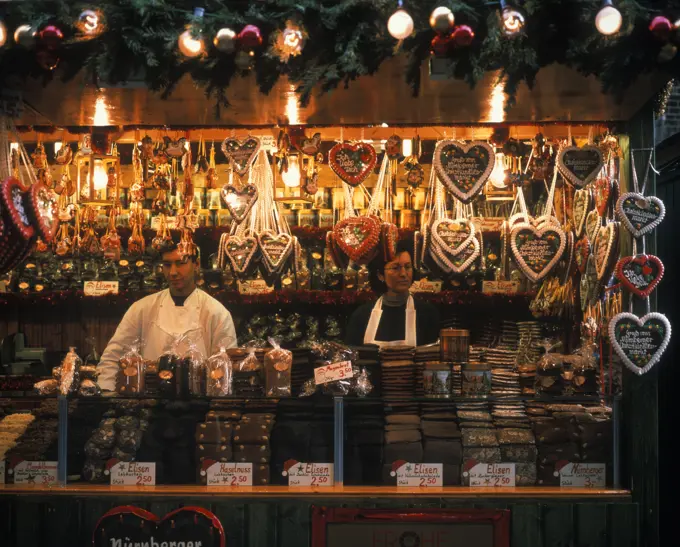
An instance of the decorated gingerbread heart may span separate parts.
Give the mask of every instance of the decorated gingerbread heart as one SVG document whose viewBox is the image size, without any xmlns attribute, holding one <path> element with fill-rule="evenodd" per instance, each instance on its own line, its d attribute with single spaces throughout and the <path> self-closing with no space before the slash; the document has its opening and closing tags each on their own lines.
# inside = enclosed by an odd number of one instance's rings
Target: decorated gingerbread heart
<svg viewBox="0 0 680 547">
<path fill-rule="evenodd" d="M 577 188 L 584 188 L 597 177 L 603 166 L 602 152 L 595 146 L 588 145 L 583 147 L 569 146 L 561 148 L 558 154 L 557 161 L 557 166 L 559 171 L 568 182 Z"/>
<path fill-rule="evenodd" d="M 619 313 L 612 318 L 609 324 L 609 334 L 612 347 L 627 367 L 637 375 L 641 375 L 647 372 L 658 362 L 669 343 L 671 334 L 671 325 L 667 318 L 662 314 L 654 312 L 639 317 L 631 313 Z"/>
<path fill-rule="evenodd" d="M 589 209 L 590 208 L 591 194 L 589 189 L 577 189 L 575 192 L 572 210 L 572 218 L 575 235 L 580 238 L 583 233 Z"/>
<path fill-rule="evenodd" d="M 338 143 L 329 150 L 329 163 L 331 168 L 338 176 L 342 180 L 351 186 L 355 187 L 362 183 L 368 176 L 376 165 L 377 159 L 375 149 L 370 145 L 366 143 L 359 143 L 355 144 L 345 143 Z"/>
<path fill-rule="evenodd" d="M 473 238 L 467 247 L 455 257 L 449 257 L 444 253 L 435 245 L 430 242 L 430 255 L 436 264 L 444 271 L 448 273 L 462 273 L 471 268 L 474 263 L 479 256 L 481 247 L 477 238 Z"/>
<path fill-rule="evenodd" d="M 458 255 L 467 248 L 474 237 L 476 232 L 474 224 L 465 219 L 452 220 L 444 218 L 435 221 L 432 227 L 432 234 L 433 242 L 445 253 L 452 257 Z"/>
<path fill-rule="evenodd" d="M 379 243 L 381 230 L 380 222 L 373 217 L 365 216 L 357 216 L 344 219 L 337 223 L 333 229 L 334 237 L 335 242 L 342 252 L 355 262 L 360 262 L 373 252 Z"/>
<path fill-rule="evenodd" d="M 251 236 L 244 237 L 234 236 L 230 236 L 225 245 L 224 250 L 236 273 L 242 274 L 246 272 L 255 253 L 258 247 L 258 242 L 256 238 Z"/>
<path fill-rule="evenodd" d="M 286 233 L 282 233 L 276 234 L 270 231 L 266 231 L 258 233 L 257 238 L 262 256 L 268 269 L 273 272 L 279 270 L 284 264 L 291 252 L 293 247 L 293 239 L 291 235 Z"/>
<path fill-rule="evenodd" d="M 595 207 L 600 217 L 606 217 L 607 215 L 613 192 L 613 185 L 612 180 L 608 177 L 599 177 L 596 181 L 594 187 Z"/>
<path fill-rule="evenodd" d="M 36 182 L 31 186 L 29 195 L 27 201 L 27 209 L 30 217 L 38 231 L 41 238 L 47 243 L 51 242 L 55 235 L 59 224 L 59 219 L 57 213 L 57 205 L 54 193 L 42 184 Z"/>
<path fill-rule="evenodd" d="M 495 165 L 495 154 L 493 149 L 488 143 L 480 141 L 473 141 L 466 144 L 451 140 L 444 140 L 438 142 L 434 152 L 433 164 L 439 178 L 450 193 L 456 198 L 464 203 L 469 203 L 475 196 L 481 192 Z"/>
<path fill-rule="evenodd" d="M 240 140 L 234 137 L 226 138 L 221 145 L 221 149 L 230 162 L 234 171 L 241 176 L 245 176 L 248 172 L 255 159 L 257 154 L 260 149 L 261 144 L 259 139 L 251 136 L 244 140 Z"/>
<path fill-rule="evenodd" d="M 384 222 L 381 227 L 381 237 L 383 252 L 383 257 L 386 262 L 390 262 L 396 258 L 397 245 L 399 237 L 397 226 L 391 223 Z"/>
<path fill-rule="evenodd" d="M 646 197 L 639 193 L 629 192 L 621 195 L 618 200 L 616 206 L 616 213 L 626 229 L 635 237 L 638 238 L 650 232 L 659 225 L 665 216 L 665 207 L 663 203 L 659 198 L 652 196 Z"/>
<path fill-rule="evenodd" d="M 401 154 L 402 142 L 402 138 L 397 135 L 391 135 L 387 140 L 385 144 L 385 152 L 390 159 L 394 159 L 398 158 Z"/>
<path fill-rule="evenodd" d="M 594 302 L 597 298 L 598 294 L 598 285 L 597 274 L 595 264 L 595 258 L 591 253 L 586 262 L 586 268 L 584 273 L 581 277 L 580 284 L 580 299 L 582 311 L 585 311 L 589 304 Z"/>
<path fill-rule="evenodd" d="M 532 281 L 536 282 L 544 278 L 560 260 L 566 246 L 566 237 L 564 231 L 558 226 L 546 223 L 539 227 L 525 223 L 514 225 L 511 231 L 510 237 L 511 251 L 516 262 L 525 275 Z"/>
<path fill-rule="evenodd" d="M 591 210 L 587 215 L 586 219 L 585 228 L 585 234 L 592 243 L 598 235 L 601 225 L 601 219 L 599 215 L 596 210 Z"/>
<path fill-rule="evenodd" d="M 619 222 L 609 222 L 606 226 L 600 227 L 598 234 L 593 244 L 593 254 L 595 258 L 595 262 L 598 280 L 603 281 L 610 275 L 611 269 L 618 254 L 618 238 Z"/>
<path fill-rule="evenodd" d="M 239 189 L 232 185 L 224 185 L 220 193 L 223 200 L 232 217 L 238 225 L 243 222 L 254 205 L 258 198 L 258 191 L 256 186 L 252 184 L 247 184 Z"/>
<path fill-rule="evenodd" d="M 653 255 L 640 254 L 635 256 L 624 257 L 617 262 L 615 270 L 616 277 L 623 285 L 626 289 L 640 297 L 645 298 L 651 294 L 662 278 L 664 273 L 664 268 L 663 264 L 659 258 Z"/>
<path fill-rule="evenodd" d="M 589 239 L 585 235 L 575 243 L 575 255 L 574 259 L 576 263 L 576 267 L 582 276 L 585 272 L 588 258 L 591 253 L 591 247 Z"/>
</svg>

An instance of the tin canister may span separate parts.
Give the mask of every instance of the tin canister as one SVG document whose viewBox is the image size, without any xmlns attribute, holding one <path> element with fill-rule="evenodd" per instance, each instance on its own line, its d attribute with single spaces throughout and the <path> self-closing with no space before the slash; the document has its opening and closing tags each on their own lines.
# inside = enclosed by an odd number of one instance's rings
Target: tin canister
<svg viewBox="0 0 680 547">
<path fill-rule="evenodd" d="M 461 363 L 467 362 L 469 358 L 469 330 L 463 329 L 442 329 L 440 332 L 440 357 L 442 361 Z"/>
<path fill-rule="evenodd" d="M 301 209 L 297 211 L 298 219 L 298 225 L 301 226 L 312 227 L 316 225 L 317 221 L 317 211 L 312 209 Z"/>
<path fill-rule="evenodd" d="M 478 397 L 485 398 L 490 394 L 491 388 L 491 371 L 489 363 L 464 363 L 462 366 L 462 397 Z"/>
<path fill-rule="evenodd" d="M 318 226 L 321 228 L 332 228 L 334 225 L 334 216 L 333 209 L 318 209 Z"/>
<path fill-rule="evenodd" d="M 283 216 L 289 226 L 297 226 L 298 217 L 297 216 L 297 211 L 293 209 L 289 208 L 285 208 L 283 211 Z"/>
</svg>

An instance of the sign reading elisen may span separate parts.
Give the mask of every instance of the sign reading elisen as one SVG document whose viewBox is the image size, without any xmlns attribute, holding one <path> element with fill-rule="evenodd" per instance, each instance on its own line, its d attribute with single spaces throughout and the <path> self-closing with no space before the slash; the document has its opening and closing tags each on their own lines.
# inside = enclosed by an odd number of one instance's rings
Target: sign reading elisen
<svg viewBox="0 0 680 547">
<path fill-rule="evenodd" d="M 397 487 L 443 487 L 443 464 L 419 463 L 414 463 L 406 462 L 396 469 Z"/>
<path fill-rule="evenodd" d="M 477 463 L 468 471 L 463 472 L 469 479 L 469 487 L 515 487 L 515 463 L 499 463 L 493 464 L 481 463 Z"/>
<path fill-rule="evenodd" d="M 110 484 L 121 486 L 154 486 L 156 475 L 156 464 L 151 462 L 118 462 L 110 468 Z"/>
<path fill-rule="evenodd" d="M 85 296 L 91 296 L 93 297 L 102 296 L 110 294 L 119 294 L 119 281 L 85 281 L 83 287 Z"/>
<path fill-rule="evenodd" d="M 289 486 L 317 486 L 324 487 L 333 486 L 334 482 L 334 466 L 330 463 L 309 463 L 297 462 L 286 471 Z"/>
</svg>

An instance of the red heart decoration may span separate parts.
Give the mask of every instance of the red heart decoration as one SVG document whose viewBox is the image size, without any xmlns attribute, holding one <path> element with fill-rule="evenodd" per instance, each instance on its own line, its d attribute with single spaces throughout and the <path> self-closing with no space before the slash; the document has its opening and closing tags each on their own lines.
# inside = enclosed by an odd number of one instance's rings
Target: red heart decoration
<svg viewBox="0 0 680 547">
<path fill-rule="evenodd" d="M 381 228 L 380 222 L 373 217 L 363 216 L 347 218 L 337 223 L 333 230 L 334 241 L 342 252 L 355 262 L 359 263 L 366 260 L 376 248 L 380 240 Z"/>
<path fill-rule="evenodd" d="M 364 143 L 353 144 L 347 143 L 339 143 L 332 147 L 329 153 L 329 163 L 333 171 L 346 183 L 354 187 L 362 183 L 368 176 L 376 165 L 377 157 L 375 150 L 371 145 Z"/>
<path fill-rule="evenodd" d="M 601 217 L 605 217 L 611 200 L 613 189 L 613 185 L 611 181 L 608 177 L 601 177 L 596 180 L 594 193 L 596 210 Z"/>
<path fill-rule="evenodd" d="M 662 278 L 664 274 L 664 268 L 663 264 L 659 258 L 653 255 L 640 254 L 635 256 L 624 257 L 617 262 L 615 270 L 615 276 L 627 290 L 640 297 L 645 298 L 651 294 Z"/>
<path fill-rule="evenodd" d="M 575 245 L 575 255 L 574 259 L 578 270 L 581 275 L 585 274 L 588 258 L 591 253 L 591 247 L 590 242 L 585 234 Z"/>
<path fill-rule="evenodd" d="M 398 229 L 393 223 L 382 223 L 382 237 L 383 257 L 386 262 L 390 262 L 396 258 L 397 245 L 398 239 Z"/>
<path fill-rule="evenodd" d="M 348 267 L 348 262 L 344 254 L 340 250 L 336 244 L 334 236 L 333 231 L 328 231 L 326 234 L 326 246 L 329 250 L 333 262 L 337 268 L 344 271 Z"/>
<path fill-rule="evenodd" d="M 56 210 L 56 195 L 41 183 L 37 182 L 31 186 L 29 195 L 27 201 L 27 208 L 30 217 L 37 229 L 40 236 L 47 243 L 51 242 L 56 233 L 59 223 L 59 221 Z"/>
</svg>

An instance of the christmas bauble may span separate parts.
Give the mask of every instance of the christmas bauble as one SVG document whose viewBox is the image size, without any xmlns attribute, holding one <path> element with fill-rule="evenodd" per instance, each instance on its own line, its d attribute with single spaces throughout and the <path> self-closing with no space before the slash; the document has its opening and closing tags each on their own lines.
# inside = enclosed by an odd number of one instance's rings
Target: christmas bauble
<svg viewBox="0 0 680 547">
<path fill-rule="evenodd" d="M 246 49 L 251 49 L 260 46 L 262 43 L 262 36 L 260 30 L 257 26 L 253 25 L 246 25 L 239 34 L 238 37 L 239 44 Z"/>
<path fill-rule="evenodd" d="M 431 52 L 433 55 L 442 57 L 447 55 L 454 47 L 453 35 L 450 32 L 445 34 L 439 34 L 432 39 L 431 44 Z"/>
<path fill-rule="evenodd" d="M 234 61 L 236 65 L 240 70 L 245 71 L 252 69 L 254 58 L 254 53 L 251 51 L 239 51 L 236 55 Z"/>
<path fill-rule="evenodd" d="M 53 25 L 47 25 L 39 32 L 40 45 L 48 49 L 52 50 L 58 48 L 61 44 L 63 40 L 64 36 L 62 31 L 57 26 Z"/>
<path fill-rule="evenodd" d="M 467 25 L 459 25 L 454 31 L 452 35 L 455 45 L 463 47 L 468 46 L 471 44 L 474 38 L 474 33 L 471 27 Z"/>
<path fill-rule="evenodd" d="M 438 33 L 448 33 L 453 28 L 455 19 L 452 11 L 447 7 L 442 6 L 435 8 L 431 14 L 429 22 L 433 30 Z"/>
<path fill-rule="evenodd" d="M 15 31 L 14 36 L 14 40 L 17 45 L 28 48 L 32 47 L 35 43 L 36 35 L 36 29 L 29 25 L 20 25 Z"/>
<path fill-rule="evenodd" d="M 93 36 L 99 33 L 102 27 L 102 22 L 101 15 L 97 12 L 88 8 L 81 13 L 75 25 L 78 30 L 83 34 L 87 36 Z"/>
<path fill-rule="evenodd" d="M 661 40 L 668 40 L 673 27 L 671 21 L 667 17 L 661 16 L 657 16 L 652 19 L 649 27 L 650 31 L 655 35 L 655 37 Z"/>
<path fill-rule="evenodd" d="M 216 49 L 223 53 L 232 53 L 236 48 L 237 42 L 237 38 L 236 33 L 232 29 L 226 28 L 221 28 L 217 33 L 215 37 L 213 42 Z"/>
<path fill-rule="evenodd" d="M 58 66 L 60 59 L 58 55 L 55 52 L 48 49 L 44 49 L 40 48 L 36 53 L 36 58 L 39 64 L 43 69 L 48 70 L 54 70 Z"/>
<path fill-rule="evenodd" d="M 678 50 L 677 46 L 670 43 L 666 43 L 661 49 L 657 57 L 657 59 L 660 63 L 664 63 L 669 62 L 674 59 L 677 54 Z"/>
</svg>

